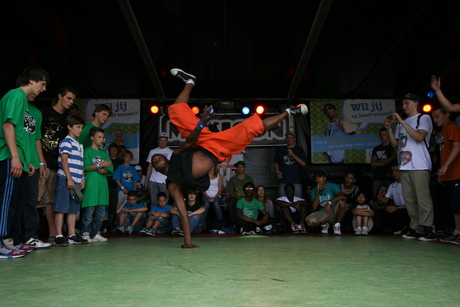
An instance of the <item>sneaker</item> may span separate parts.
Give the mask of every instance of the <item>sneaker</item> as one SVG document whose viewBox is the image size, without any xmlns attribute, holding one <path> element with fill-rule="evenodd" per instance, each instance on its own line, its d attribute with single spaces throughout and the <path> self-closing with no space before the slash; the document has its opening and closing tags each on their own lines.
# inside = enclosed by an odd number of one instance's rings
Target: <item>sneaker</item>
<svg viewBox="0 0 460 307">
<path fill-rule="evenodd" d="M 410 229 L 409 228 L 407 233 L 402 235 L 401 237 L 405 239 L 417 240 L 419 237 L 419 235 L 414 231 L 416 230 Z"/>
<path fill-rule="evenodd" d="M 402 234 L 402 230 L 399 230 L 392 233 L 395 235 L 399 235 Z"/>
<path fill-rule="evenodd" d="M 302 223 L 298 225 L 299 233 L 302 234 L 307 234 L 306 227 L 305 229 L 304 223 Z"/>
<path fill-rule="evenodd" d="M 335 223 L 333 229 L 334 227 L 334 234 L 339 235 L 341 235 L 341 224 L 339 223 Z"/>
<path fill-rule="evenodd" d="M 458 245 L 460 245 L 460 235 L 459 238 L 456 240 L 455 241 L 451 241 L 451 243 Z"/>
<path fill-rule="evenodd" d="M 441 242 L 455 243 L 453 242 L 456 241 L 460 238 L 460 234 L 451 234 L 450 236 L 440 239 Z"/>
<path fill-rule="evenodd" d="M 35 250 L 35 248 L 31 246 L 25 245 L 21 243 L 15 246 L 17 247 L 15 248 L 26 251 L 28 253 L 29 253 Z"/>
<path fill-rule="evenodd" d="M 355 235 L 361 235 L 362 234 L 362 230 L 364 230 L 360 227 L 357 227 L 355 230 Z"/>
<path fill-rule="evenodd" d="M 170 70 L 171 75 L 177 77 L 181 79 L 185 82 L 186 82 L 189 80 L 193 80 L 193 82 L 196 82 L 196 78 L 195 76 L 185 72 L 183 70 L 176 68 L 174 68 Z"/>
<path fill-rule="evenodd" d="M 63 247 L 68 246 L 68 244 L 67 240 L 63 237 L 56 237 L 54 241 L 54 245 L 58 247 Z"/>
<path fill-rule="evenodd" d="M 184 234 L 183 230 L 179 230 L 181 231 L 178 233 L 178 235 L 183 237 L 184 235 Z M 220 229 L 218 232 L 218 234 L 222 234 L 222 232 Z M 226 233 L 224 232 L 223 232 L 224 235 Z"/>
<path fill-rule="evenodd" d="M 69 245 L 74 244 L 85 244 L 89 243 L 87 239 L 84 239 L 82 236 L 78 235 L 75 234 L 67 238 L 68 242 Z"/>
<path fill-rule="evenodd" d="M 43 241 L 34 238 L 30 238 L 25 244 L 25 245 L 30 246 L 36 249 L 45 249 L 50 248 L 52 244 L 43 242 Z"/>
<path fill-rule="evenodd" d="M 328 234 L 328 230 L 330 225 L 327 223 L 322 225 L 321 224 L 321 229 L 322 227 L 321 232 L 323 234 Z"/>
<path fill-rule="evenodd" d="M 300 104 L 295 107 L 290 107 L 290 108 L 286 110 L 289 110 L 289 114 L 294 115 L 300 115 L 298 114 L 306 115 L 308 112 L 308 107 L 304 104 Z"/>
<path fill-rule="evenodd" d="M 89 232 L 85 232 L 80 236 L 84 239 L 87 240 L 88 243 L 92 243 L 93 241 L 90 236 Z"/>
<path fill-rule="evenodd" d="M 436 236 L 433 232 L 430 232 L 429 234 L 422 236 L 419 237 L 418 240 L 428 242 L 437 241 L 437 237 Z"/>
<path fill-rule="evenodd" d="M 55 245 L 54 244 L 55 237 L 48 237 L 48 238 L 47 242 L 51 244 L 51 245 Z"/>
<path fill-rule="evenodd" d="M 144 228 L 138 233 L 145 235 L 148 233 L 149 229 L 148 228 Z"/>
<path fill-rule="evenodd" d="M 130 225 L 130 227 L 129 225 L 126 231 L 129 235 L 131 235 L 133 231 L 133 226 Z"/>
<path fill-rule="evenodd" d="M 242 234 L 243 236 L 246 235 L 250 236 L 254 235 L 258 235 L 257 234 L 256 232 L 251 230 L 252 231 L 247 232 L 243 232 Z"/>
<path fill-rule="evenodd" d="M 120 234 L 124 234 L 125 232 L 125 231 L 124 227 L 120 225 L 120 227 L 119 225 L 116 229 L 116 232 Z"/>
<path fill-rule="evenodd" d="M 172 236 L 178 236 L 181 231 L 182 230 L 178 227 L 176 227 L 176 229 L 175 227 L 171 233 Z"/>
<path fill-rule="evenodd" d="M 291 226 L 292 234 L 299 234 L 299 226 L 294 223 L 292 223 Z"/>
<path fill-rule="evenodd" d="M 92 237 L 93 242 L 104 242 L 108 241 L 108 239 L 100 235 L 100 232 L 98 232 L 94 237 L 93 239 Z"/>
<path fill-rule="evenodd" d="M 368 227 L 364 226 L 363 225 L 362 231 L 362 235 L 368 235 L 369 229 L 368 231 Z"/>
<path fill-rule="evenodd" d="M 155 229 L 151 228 L 153 229 L 148 229 L 148 232 L 147 230 L 146 235 L 153 236 L 157 235 L 156 234 Z"/>
<path fill-rule="evenodd" d="M 14 248 L 12 248 L 4 244 L 3 243 L 0 247 L 0 259 L 11 259 L 23 257 L 27 255 L 27 252 L 23 250 Z"/>
</svg>

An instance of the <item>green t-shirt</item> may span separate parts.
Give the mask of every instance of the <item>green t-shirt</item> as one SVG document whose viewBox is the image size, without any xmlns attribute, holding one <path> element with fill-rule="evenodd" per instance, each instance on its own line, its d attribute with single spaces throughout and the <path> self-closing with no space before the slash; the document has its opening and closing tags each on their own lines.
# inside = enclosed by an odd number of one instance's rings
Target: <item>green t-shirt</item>
<svg viewBox="0 0 460 307">
<path fill-rule="evenodd" d="M 245 183 L 250 182 L 254 184 L 254 181 L 252 177 L 248 175 L 245 175 L 245 176 L 242 180 L 238 178 L 238 175 L 234 175 L 236 176 L 231 177 L 227 185 L 228 190 L 236 194 L 237 194 L 238 197 L 243 196 L 244 196 L 244 192 L 243 187 Z"/>
<path fill-rule="evenodd" d="M 259 210 L 265 209 L 265 208 L 262 203 L 258 200 L 254 198 L 253 198 L 251 203 L 247 202 L 246 198 L 242 197 L 244 198 L 239 199 L 237 203 L 236 208 L 240 208 L 242 210 L 242 214 L 254 220 L 258 220 Z"/>
<path fill-rule="evenodd" d="M 92 122 L 88 121 L 87 121 L 80 135 L 77 139 L 78 142 L 82 144 L 84 149 L 91 146 L 92 142 L 90 138 L 89 133 L 91 128 L 96 127 Z"/>
<path fill-rule="evenodd" d="M 107 153 L 103 150 L 96 150 L 91 147 L 87 147 L 84 151 L 84 166 L 86 182 L 86 186 L 84 190 L 84 195 L 82 203 L 82 208 L 87 207 L 101 205 L 107 206 L 109 203 L 109 194 L 107 178 L 105 177 L 113 175 L 113 165 L 105 168 L 110 172 L 106 174 L 100 174 L 97 170 L 91 171 L 85 171 L 92 165 L 96 165 L 105 161 L 111 161 Z"/>
<path fill-rule="evenodd" d="M 6 94 L 3 97 L 0 101 L 0 116 L 2 125 L 7 122 L 13 123 L 14 127 L 16 139 L 16 143 L 20 159 L 23 165 L 23 170 L 28 172 L 28 162 L 26 153 L 29 146 L 26 145 L 26 141 L 27 135 L 24 129 L 26 109 L 28 102 L 24 92 L 20 87 L 15 89 L 11 90 Z M 11 154 L 7 145 L 3 129 L 0 129 L 0 161 L 7 159 L 11 159 Z"/>
<path fill-rule="evenodd" d="M 38 170 L 40 166 L 39 164 L 40 162 L 38 154 L 36 145 L 36 141 L 41 139 L 41 132 L 42 114 L 40 110 L 33 105 L 29 103 L 27 108 L 25 120 L 29 122 L 29 128 L 24 128 L 27 134 L 27 142 L 29 148 L 26 153 L 28 154 L 27 160 L 33 165 L 36 170 Z"/>
</svg>

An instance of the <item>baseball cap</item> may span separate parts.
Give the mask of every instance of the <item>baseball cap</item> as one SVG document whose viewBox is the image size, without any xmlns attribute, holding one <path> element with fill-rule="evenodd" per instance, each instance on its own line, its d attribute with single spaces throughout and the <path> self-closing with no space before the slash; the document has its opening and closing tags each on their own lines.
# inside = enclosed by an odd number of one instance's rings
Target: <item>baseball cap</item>
<svg viewBox="0 0 460 307">
<path fill-rule="evenodd" d="M 143 171 L 141 166 L 140 165 L 136 165 L 135 167 L 136 171 Z"/>
<path fill-rule="evenodd" d="M 234 166 L 237 167 L 238 165 L 242 165 L 246 167 L 246 163 L 243 161 L 239 161 L 235 163 Z"/>
<path fill-rule="evenodd" d="M 288 131 L 285 135 L 285 136 L 290 135 L 294 136 L 295 137 L 296 137 L 295 133 L 292 131 Z"/>
<path fill-rule="evenodd" d="M 168 136 L 166 132 L 161 132 L 158 137 L 159 138 L 168 138 Z"/>
<path fill-rule="evenodd" d="M 420 102 L 420 99 L 418 95 L 412 93 L 408 93 L 402 97 L 401 100 L 407 99 L 411 99 L 409 100 Z"/>
</svg>

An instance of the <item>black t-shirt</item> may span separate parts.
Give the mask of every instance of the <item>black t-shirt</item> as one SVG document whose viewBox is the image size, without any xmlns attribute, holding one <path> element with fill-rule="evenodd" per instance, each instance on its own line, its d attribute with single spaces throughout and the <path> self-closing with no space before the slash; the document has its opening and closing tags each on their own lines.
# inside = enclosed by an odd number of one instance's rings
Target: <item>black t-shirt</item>
<svg viewBox="0 0 460 307">
<path fill-rule="evenodd" d="M 385 159 L 389 158 L 395 149 L 390 145 L 392 144 L 388 144 L 387 146 L 380 145 L 374 148 L 372 154 L 372 156 L 376 156 L 379 160 L 381 159 Z M 386 175 L 390 172 L 391 168 L 391 163 L 387 163 L 386 165 L 378 167 L 373 167 L 373 171 L 374 179 L 381 180 L 390 180 L 390 178 Z"/>
<path fill-rule="evenodd" d="M 66 118 L 68 114 L 66 112 L 62 114 L 58 112 L 52 107 L 49 107 L 42 110 L 42 124 L 41 129 L 43 145 L 43 154 L 47 164 L 47 167 L 54 170 L 58 170 L 59 143 L 67 136 L 68 132 Z"/>
<path fill-rule="evenodd" d="M 210 184 L 210 180 L 208 174 L 201 178 L 195 181 L 192 175 L 192 163 L 193 153 L 200 149 L 194 149 L 190 150 L 187 150 L 183 152 L 172 155 L 169 163 L 169 167 L 167 181 L 168 186 L 170 181 L 175 182 L 181 185 L 183 190 L 191 189 L 199 191 L 204 192 L 208 189 Z"/>
</svg>

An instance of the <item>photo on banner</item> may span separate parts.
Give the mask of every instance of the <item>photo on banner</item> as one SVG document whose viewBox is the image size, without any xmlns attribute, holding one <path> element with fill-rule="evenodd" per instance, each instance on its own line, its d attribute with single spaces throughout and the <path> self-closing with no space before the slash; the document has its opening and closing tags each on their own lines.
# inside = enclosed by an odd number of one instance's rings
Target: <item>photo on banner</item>
<svg viewBox="0 0 460 307">
<path fill-rule="evenodd" d="M 109 106 L 112 111 L 112 114 L 107 121 L 101 128 L 105 130 L 105 149 L 107 150 L 109 145 L 115 141 L 116 137 L 117 131 L 121 131 L 123 135 L 123 140 L 127 149 L 133 153 L 133 159 L 131 163 L 134 165 L 139 163 L 140 117 L 140 100 L 134 99 L 123 100 L 111 99 L 88 99 L 83 107 L 83 118 L 87 121 L 93 119 L 93 113 L 97 105 L 102 104 Z"/>
<path fill-rule="evenodd" d="M 378 132 L 383 126 L 384 120 L 395 111 L 395 100 L 358 100 L 349 99 L 345 100 L 310 100 L 311 139 L 312 163 L 319 164 L 342 163 L 354 164 L 365 163 L 370 163 L 372 151 L 372 149 L 381 143 Z"/>
</svg>

